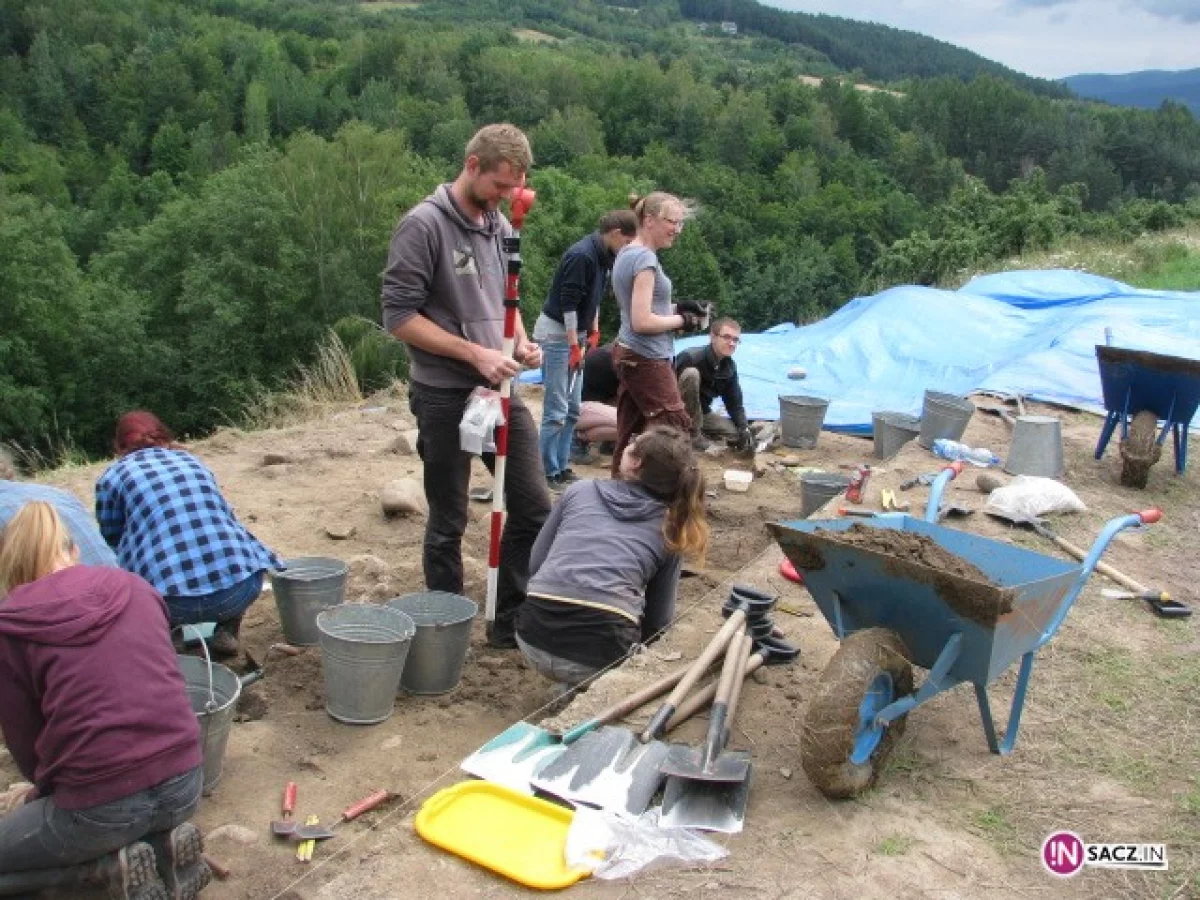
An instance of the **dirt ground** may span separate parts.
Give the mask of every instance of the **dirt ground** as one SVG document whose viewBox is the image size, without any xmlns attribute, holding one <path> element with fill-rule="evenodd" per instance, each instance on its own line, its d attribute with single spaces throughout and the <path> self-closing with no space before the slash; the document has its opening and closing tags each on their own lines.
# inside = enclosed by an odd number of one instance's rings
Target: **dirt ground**
<svg viewBox="0 0 1200 900">
<path fill-rule="evenodd" d="M 854 801 L 829 802 L 806 782 L 797 751 L 807 695 L 838 644 L 807 593 L 776 574 L 781 555 L 762 523 L 796 518 L 800 505 L 799 469 L 773 465 L 783 456 L 826 471 L 847 471 L 870 458 L 871 442 L 823 432 L 815 450 L 780 450 L 746 494 L 726 491 L 719 474 L 732 460 L 705 459 L 713 537 L 708 570 L 682 581 L 679 622 L 652 650 L 601 680 L 553 721 L 573 723 L 695 653 L 719 625 L 719 608 L 734 581 L 776 592 L 795 614 L 776 613 L 777 624 L 804 649 L 800 660 L 747 685 L 732 744 L 753 753 L 755 776 L 744 834 L 725 840 L 730 856 L 713 870 L 656 870 L 623 882 L 585 881 L 570 891 L 578 897 L 680 897 L 719 891 L 727 897 L 901 898 L 1019 897 L 1023 896 L 1200 898 L 1200 618 L 1171 622 L 1155 618 L 1140 602 L 1102 596 L 1117 585 L 1095 575 L 1057 636 L 1037 655 L 1016 752 L 1004 758 L 988 753 L 972 691 L 961 685 L 915 711 L 878 787 Z M 223 780 L 197 813 L 212 855 L 233 871 L 203 894 L 212 900 L 513 896 L 524 890 L 423 842 L 412 829 L 413 815 L 427 796 L 462 779 L 457 763 L 517 719 L 540 716 L 550 691 L 516 653 L 487 650 L 477 623 L 462 685 L 442 698 L 399 697 L 393 717 L 371 728 L 341 725 L 324 713 L 319 651 L 268 659 L 266 679 L 251 688 L 229 741 Z M 378 496 L 389 479 L 419 474 L 419 460 L 389 450 L 400 432 L 412 427 L 403 402 L 394 398 L 294 427 L 249 433 L 225 431 L 192 446 L 213 469 L 244 522 L 283 556 L 332 555 L 352 563 L 348 599 L 375 602 L 420 588 L 422 518 L 384 520 Z M 1041 408 L 1064 418 L 1067 482 L 1089 508 L 1055 523 L 1062 536 L 1085 547 L 1112 515 L 1159 504 L 1167 513 L 1161 525 L 1117 537 L 1105 559 L 1140 580 L 1193 603 L 1200 569 L 1200 498 L 1195 471 L 1175 477 L 1169 448 L 1142 492 L 1119 486 L 1116 440 L 1100 462 L 1091 458 L 1101 422 L 1096 416 Z M 1169 873 L 1086 870 L 1071 880 L 1056 880 L 1038 862 L 1042 838 L 1056 829 L 1073 829 L 1086 841 L 1166 842 Z M 381 786 L 399 792 L 403 799 L 348 825 L 305 866 L 269 834 L 287 780 L 299 782 L 299 817 L 315 812 L 327 823 L 351 803 Z M 865 496 L 877 508 L 880 490 L 941 466 L 933 455 L 913 443 L 876 469 Z M 476 504 L 465 544 L 471 598 L 483 601 L 488 507 Z M 246 618 L 245 645 L 260 660 L 281 635 L 272 595 L 266 592 Z M 1058 556 L 1045 539 L 976 514 L 948 525 Z M 1005 454 L 1009 432 L 998 418 L 976 414 L 964 440 Z M 87 500 L 102 465 L 61 471 L 48 478 Z M 1003 723 L 1016 674 L 1011 670 L 991 686 L 993 707 Z M 949 499 L 982 509 L 970 469 L 949 490 Z M 694 741 L 703 731 L 703 719 L 685 724 L 678 736 Z M 927 487 L 901 494 L 923 510 Z M 0 756 L 0 780 L 13 775 L 11 761 Z M 264 466 L 266 453 L 285 455 L 290 461 Z M 334 541 L 326 529 L 352 536 Z"/>
</svg>

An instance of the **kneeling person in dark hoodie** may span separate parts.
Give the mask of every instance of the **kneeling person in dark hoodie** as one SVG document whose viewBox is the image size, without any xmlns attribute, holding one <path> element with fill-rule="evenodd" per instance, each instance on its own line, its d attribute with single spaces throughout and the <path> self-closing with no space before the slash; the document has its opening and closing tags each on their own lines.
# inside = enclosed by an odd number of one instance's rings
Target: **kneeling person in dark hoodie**
<svg viewBox="0 0 1200 900">
<path fill-rule="evenodd" d="M 531 665 L 566 690 L 625 657 L 634 645 L 649 640 L 672 621 L 683 556 L 702 559 L 709 539 L 704 504 L 705 483 L 687 435 L 673 427 L 657 426 L 635 438 L 621 460 L 621 481 L 581 481 L 567 488 L 537 538 L 532 555 L 528 597 L 519 614 L 516 642 Z"/>
<path fill-rule="evenodd" d="M 63 522 L 49 503 L 25 504 L 0 534 L 0 729 L 18 769 L 33 785 L 24 801 L 0 820 L 0 883 L 18 874 L 23 882 L 109 882 L 121 898 L 195 898 L 212 876 L 203 858 L 200 831 L 188 822 L 200 800 L 203 779 L 199 729 L 169 637 L 164 601 L 145 580 L 120 569 L 78 565 L 78 553 Z"/>
</svg>

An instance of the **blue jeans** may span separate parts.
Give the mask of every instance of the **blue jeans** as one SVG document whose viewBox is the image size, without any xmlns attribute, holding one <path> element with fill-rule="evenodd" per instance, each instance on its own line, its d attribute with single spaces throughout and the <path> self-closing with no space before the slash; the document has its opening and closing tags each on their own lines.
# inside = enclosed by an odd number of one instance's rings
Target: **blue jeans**
<svg viewBox="0 0 1200 900">
<path fill-rule="evenodd" d="M 542 372 L 544 391 L 544 407 L 539 439 L 539 448 L 546 477 L 557 475 L 570 467 L 571 445 L 579 415 L 583 383 L 582 365 L 575 375 L 573 389 L 571 389 L 571 374 L 569 370 L 569 345 L 565 339 L 548 338 L 541 343 L 543 358 Z"/>
<path fill-rule="evenodd" d="M 263 588 L 264 572 L 260 571 L 229 587 L 203 596 L 164 596 L 168 610 L 171 627 L 208 622 L 222 623 L 238 619 L 259 596 Z"/>
<path fill-rule="evenodd" d="M 0 874 L 69 866 L 93 860 L 152 834 L 169 831 L 189 820 L 200 802 L 203 778 L 202 766 L 115 801 L 80 810 L 64 810 L 55 805 L 52 795 L 22 805 L 0 819 Z"/>
</svg>

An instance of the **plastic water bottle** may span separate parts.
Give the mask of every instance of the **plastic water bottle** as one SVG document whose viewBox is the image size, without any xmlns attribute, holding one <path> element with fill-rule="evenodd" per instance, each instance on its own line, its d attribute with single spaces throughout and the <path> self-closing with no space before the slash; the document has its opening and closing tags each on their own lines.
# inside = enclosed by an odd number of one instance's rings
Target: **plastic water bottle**
<svg viewBox="0 0 1200 900">
<path fill-rule="evenodd" d="M 935 454 L 948 460 L 962 460 L 978 467 L 989 467 L 999 465 L 1001 461 L 999 457 L 986 448 L 974 448 L 959 442 L 943 438 L 935 440 L 932 449 Z"/>
</svg>

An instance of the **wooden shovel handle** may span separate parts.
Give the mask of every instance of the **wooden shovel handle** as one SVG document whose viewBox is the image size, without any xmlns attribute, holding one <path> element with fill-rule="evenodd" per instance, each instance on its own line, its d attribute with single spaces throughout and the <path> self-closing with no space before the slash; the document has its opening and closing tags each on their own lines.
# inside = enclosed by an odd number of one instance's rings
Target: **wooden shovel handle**
<svg viewBox="0 0 1200 900">
<path fill-rule="evenodd" d="M 728 716 L 727 720 L 731 729 L 737 709 L 745 679 L 745 675 L 753 648 L 753 637 L 747 633 L 743 633 L 739 650 L 738 664 L 735 672 L 733 689 L 728 704 Z"/>
<path fill-rule="evenodd" d="M 1095 566 L 1095 570 L 1108 577 L 1115 582 L 1132 591 L 1141 594 L 1155 593 L 1139 582 L 1103 561 L 1098 561 Z M 1087 555 L 1086 551 L 1071 543 L 1048 528 L 1043 528 L 1038 531 L 1067 553 L 1079 561 L 1083 561 Z"/>
<path fill-rule="evenodd" d="M 693 663 L 688 663 L 604 710 L 593 717 L 601 724 L 607 724 L 618 721 L 647 703 L 659 697 L 678 684 L 681 680 L 693 667 Z"/>
<path fill-rule="evenodd" d="M 670 732 L 699 711 L 710 705 L 716 693 L 718 681 L 714 680 L 694 693 L 681 703 L 676 711 L 668 721 L 663 732 Z M 766 654 L 761 652 L 751 655 L 745 667 L 744 677 L 748 676 L 765 664 Z"/>
<path fill-rule="evenodd" d="M 704 673 L 721 653 L 725 651 L 730 641 L 742 627 L 746 617 L 744 609 L 737 609 L 730 616 L 723 627 L 716 633 L 708 645 L 678 683 L 670 695 L 654 715 L 640 736 L 640 740 L 645 743 L 661 734 L 663 726 Z"/>
</svg>

